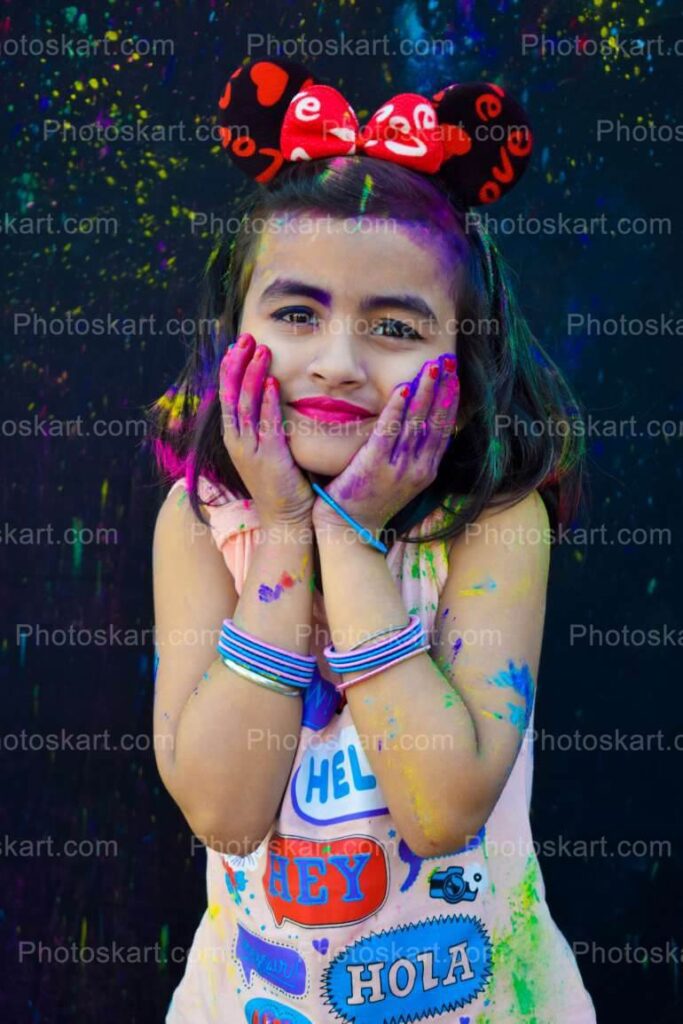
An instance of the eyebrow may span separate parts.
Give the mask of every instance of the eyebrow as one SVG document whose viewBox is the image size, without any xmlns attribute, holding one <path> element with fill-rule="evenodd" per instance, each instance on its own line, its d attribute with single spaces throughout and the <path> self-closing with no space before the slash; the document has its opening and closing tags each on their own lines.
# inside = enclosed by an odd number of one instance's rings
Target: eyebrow
<svg viewBox="0 0 683 1024">
<path fill-rule="evenodd" d="M 361 300 L 360 307 L 363 312 L 370 312 L 378 308 L 385 307 L 399 308 L 417 314 L 426 319 L 437 321 L 436 315 L 428 304 L 421 298 L 415 295 L 402 293 L 403 294 L 364 296 Z M 281 296 L 303 295 L 309 297 L 329 309 L 332 303 L 332 297 L 330 293 L 322 289 L 297 280 L 278 278 L 269 285 L 262 293 L 259 301 L 263 302 L 270 298 Z"/>
</svg>

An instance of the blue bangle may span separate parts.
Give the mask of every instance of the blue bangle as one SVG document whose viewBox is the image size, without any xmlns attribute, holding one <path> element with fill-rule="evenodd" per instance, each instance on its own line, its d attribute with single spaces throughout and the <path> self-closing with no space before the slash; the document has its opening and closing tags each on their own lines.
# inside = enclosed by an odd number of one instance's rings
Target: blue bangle
<svg viewBox="0 0 683 1024">
<path fill-rule="evenodd" d="M 352 518 L 331 496 L 316 483 L 310 483 L 317 494 L 331 507 L 350 525 L 358 532 L 362 540 L 384 554 L 388 553 L 388 548 L 380 541 L 376 540 L 370 531 Z"/>
</svg>

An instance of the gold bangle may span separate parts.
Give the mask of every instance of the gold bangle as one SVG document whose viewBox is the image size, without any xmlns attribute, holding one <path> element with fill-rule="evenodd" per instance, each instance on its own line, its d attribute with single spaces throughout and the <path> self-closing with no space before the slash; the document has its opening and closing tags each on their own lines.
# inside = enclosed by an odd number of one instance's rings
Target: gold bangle
<svg viewBox="0 0 683 1024">
<path fill-rule="evenodd" d="M 262 675 L 251 670 L 221 654 L 221 659 L 225 665 L 237 674 L 250 681 L 264 688 L 268 689 L 286 696 L 299 696 L 303 691 L 296 687 L 294 687 L 278 682 L 273 678 L 266 675 Z"/>
</svg>

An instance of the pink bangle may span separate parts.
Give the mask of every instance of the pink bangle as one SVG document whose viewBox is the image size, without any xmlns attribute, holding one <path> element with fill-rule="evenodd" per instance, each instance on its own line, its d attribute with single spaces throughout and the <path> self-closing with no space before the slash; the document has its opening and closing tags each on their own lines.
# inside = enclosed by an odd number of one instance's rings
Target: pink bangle
<svg viewBox="0 0 683 1024">
<path fill-rule="evenodd" d="M 375 668 L 351 680 L 347 680 L 335 685 L 337 692 L 343 692 L 346 688 L 377 674 L 405 660 L 430 649 L 430 645 L 426 645 L 401 656 L 390 662 Z"/>
</svg>

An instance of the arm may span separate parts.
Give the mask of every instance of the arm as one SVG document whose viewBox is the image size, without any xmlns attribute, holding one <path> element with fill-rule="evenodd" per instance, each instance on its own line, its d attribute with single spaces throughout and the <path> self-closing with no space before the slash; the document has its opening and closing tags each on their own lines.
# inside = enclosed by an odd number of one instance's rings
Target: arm
<svg viewBox="0 0 683 1024">
<path fill-rule="evenodd" d="M 290 698 L 265 689 L 229 670 L 215 651 L 223 618 L 234 618 L 236 626 L 262 640 L 302 654 L 309 654 L 310 628 L 312 605 L 312 528 L 304 522 L 290 523 L 288 531 L 274 522 L 261 534 L 239 599 L 231 575 L 206 528 L 194 516 L 187 500 L 179 503 L 176 494 L 168 496 L 157 518 L 154 537 L 154 594 L 157 648 L 159 655 L 154 704 L 155 755 L 161 778 L 194 832 L 208 846 L 242 856 L 257 848 L 271 825 L 284 790 L 297 746 L 289 737 L 300 735 L 302 698 Z M 303 578 L 268 604 L 257 595 L 261 583 L 273 586 L 283 570 Z"/>
<path fill-rule="evenodd" d="M 351 714 L 400 834 L 416 854 L 426 857 L 448 853 L 466 844 L 488 818 L 513 768 L 531 708 L 542 639 L 548 569 L 547 516 L 541 497 L 535 491 L 512 508 L 482 513 L 474 529 L 460 535 L 451 545 L 449 574 L 435 616 L 431 650 L 417 655 L 345 690 Z M 319 534 L 321 566 L 328 618 L 336 649 L 346 650 L 365 634 L 407 620 L 408 612 L 382 555 L 345 532 L 344 523 L 337 533 L 327 525 Z M 467 642 L 452 654 L 459 635 L 480 639 Z M 345 675 L 346 680 L 362 674 L 358 672 Z M 518 539 L 510 543 L 511 529 Z"/>
</svg>

